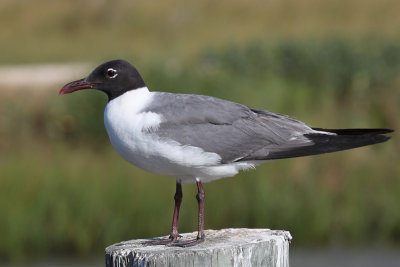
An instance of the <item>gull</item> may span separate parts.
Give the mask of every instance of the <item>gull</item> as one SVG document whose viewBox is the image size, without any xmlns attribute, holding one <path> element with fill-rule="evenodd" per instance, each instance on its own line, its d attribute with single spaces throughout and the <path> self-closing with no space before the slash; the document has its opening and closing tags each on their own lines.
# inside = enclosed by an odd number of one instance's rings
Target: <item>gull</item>
<svg viewBox="0 0 400 267">
<path fill-rule="evenodd" d="M 393 131 L 389 129 L 333 129 L 311 128 L 304 123 L 284 115 L 250 107 L 237 103 L 210 96 L 149 91 L 143 79 L 135 67 L 125 60 L 113 60 L 100 65 L 85 78 L 66 84 L 58 93 L 62 95 L 85 89 L 94 89 L 107 93 L 108 101 L 104 113 L 104 123 L 111 143 L 119 154 L 130 163 L 148 172 L 176 177 L 176 185 L 175 202 L 171 232 L 168 238 L 151 240 L 147 244 L 186 247 L 198 244 L 205 240 L 204 227 L 204 192 L 202 183 L 236 175 L 241 170 L 249 169 L 271 160 L 307 156 L 344 150 L 380 143 L 390 139 L 385 134 Z M 182 183 L 196 183 L 198 191 L 196 196 L 198 203 L 198 234 L 194 240 L 180 240 L 178 229 L 179 212 L 182 199 Z"/>
</svg>

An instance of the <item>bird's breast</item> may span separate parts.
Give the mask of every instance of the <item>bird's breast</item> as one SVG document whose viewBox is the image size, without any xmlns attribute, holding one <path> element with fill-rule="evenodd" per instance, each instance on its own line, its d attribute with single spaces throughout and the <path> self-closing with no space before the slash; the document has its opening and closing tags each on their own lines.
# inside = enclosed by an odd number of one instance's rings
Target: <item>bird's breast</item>
<svg viewBox="0 0 400 267">
<path fill-rule="evenodd" d="M 164 120 L 163 115 L 149 111 L 143 112 L 145 106 L 143 103 L 151 104 L 151 95 L 142 98 L 142 102 L 139 102 L 129 94 L 127 98 L 125 94 L 107 103 L 104 114 L 104 123 L 111 142 L 115 149 L 124 159 L 140 168 L 150 172 L 161 174 L 177 176 L 182 175 L 196 175 L 193 171 L 194 168 L 219 164 L 221 159 L 219 155 L 215 153 L 207 152 L 198 147 L 187 145 L 183 145 L 169 138 L 160 138 L 157 134 L 157 129 Z"/>
<path fill-rule="evenodd" d="M 147 104 L 151 102 L 151 94 L 147 91 L 140 91 L 134 90 L 123 95 L 109 102 L 106 107 L 104 114 L 104 121 L 107 132 L 111 142 L 114 147 L 120 155 L 133 164 L 143 168 L 145 167 L 143 163 L 154 154 L 151 137 L 147 130 L 156 127 L 160 124 L 162 119 L 160 115 L 152 112 L 140 112 Z"/>
</svg>

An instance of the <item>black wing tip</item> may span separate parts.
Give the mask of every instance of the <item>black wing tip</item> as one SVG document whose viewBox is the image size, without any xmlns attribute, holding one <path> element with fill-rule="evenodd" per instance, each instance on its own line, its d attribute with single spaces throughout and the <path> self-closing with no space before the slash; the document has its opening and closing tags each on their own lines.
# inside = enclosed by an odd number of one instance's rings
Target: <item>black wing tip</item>
<svg viewBox="0 0 400 267">
<path fill-rule="evenodd" d="M 381 141 L 382 140 L 381 142 L 384 142 L 389 140 L 390 139 L 392 138 L 390 136 L 380 135 L 378 135 L 382 137 Z M 378 143 L 380 143 L 379 141 Z"/>
<path fill-rule="evenodd" d="M 370 128 L 365 129 L 361 128 L 347 129 L 330 129 L 316 128 L 312 128 L 313 130 L 331 133 L 334 133 L 338 135 L 377 135 L 388 134 L 394 132 L 394 130 L 393 129 L 379 128 Z"/>
<path fill-rule="evenodd" d="M 371 145 L 381 143 L 388 141 L 391 137 L 389 136 L 384 135 L 380 134 L 375 134 L 377 135 L 372 135 L 374 138 L 373 137 L 374 141 L 375 142 L 371 142 Z"/>
<path fill-rule="evenodd" d="M 279 146 L 274 150 L 269 151 L 269 154 L 264 157 L 252 158 L 247 157 L 239 160 L 241 161 L 246 160 L 271 160 L 278 159 L 299 157 L 315 155 L 340 151 L 362 147 L 382 143 L 387 141 L 392 137 L 384 135 L 385 134 L 395 132 L 390 129 L 332 129 L 313 128 L 312 129 L 319 132 L 313 132 L 303 135 L 312 142 L 301 146 L 295 146 L 282 151 Z M 328 134 L 333 133 L 335 134 Z"/>
<path fill-rule="evenodd" d="M 315 146 L 321 146 L 321 151 L 325 150 L 325 152 L 332 152 L 356 148 L 366 146 L 382 143 L 388 141 L 391 137 L 383 134 L 393 132 L 393 130 L 387 129 L 341 129 L 330 131 L 330 133 L 336 133 L 336 135 L 333 135 L 321 133 L 313 133 L 304 135 L 309 139 L 314 142 Z"/>
</svg>

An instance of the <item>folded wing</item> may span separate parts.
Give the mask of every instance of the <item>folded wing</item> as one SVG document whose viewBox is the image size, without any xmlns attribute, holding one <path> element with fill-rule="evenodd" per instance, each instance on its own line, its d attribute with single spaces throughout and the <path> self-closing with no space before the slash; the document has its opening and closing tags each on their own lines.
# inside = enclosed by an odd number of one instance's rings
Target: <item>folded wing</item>
<svg viewBox="0 0 400 267">
<path fill-rule="evenodd" d="M 255 109 L 236 103 L 208 96 L 161 93 L 157 93 L 150 108 L 143 111 L 148 112 L 154 112 L 162 115 L 165 119 L 157 128 L 148 130 L 160 138 L 176 141 L 182 145 L 201 147 L 204 151 L 216 153 L 221 156 L 221 163 L 229 163 L 241 161 L 268 160 L 304 156 L 331 152 L 369 145 L 386 141 L 389 137 L 382 135 L 392 130 L 380 129 L 353 129 L 335 130 L 313 129 L 302 122 L 283 115 Z"/>
</svg>

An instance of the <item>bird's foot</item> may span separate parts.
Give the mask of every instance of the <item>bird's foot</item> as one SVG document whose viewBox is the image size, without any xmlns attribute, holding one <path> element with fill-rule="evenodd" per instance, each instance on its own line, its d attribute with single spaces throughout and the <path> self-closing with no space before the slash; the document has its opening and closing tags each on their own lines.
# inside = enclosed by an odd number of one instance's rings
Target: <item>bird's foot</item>
<svg viewBox="0 0 400 267">
<path fill-rule="evenodd" d="M 171 234 L 168 238 L 158 239 L 154 239 L 143 242 L 142 245 L 169 245 L 169 244 L 174 242 L 178 242 L 178 238 L 182 237 L 182 236 L 178 234 L 174 235 Z"/>
<path fill-rule="evenodd" d="M 189 247 L 197 245 L 205 241 L 205 239 L 204 235 L 200 237 L 199 236 L 195 239 L 189 240 L 175 240 L 171 242 L 166 244 L 168 246 L 185 247 Z"/>
</svg>

